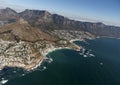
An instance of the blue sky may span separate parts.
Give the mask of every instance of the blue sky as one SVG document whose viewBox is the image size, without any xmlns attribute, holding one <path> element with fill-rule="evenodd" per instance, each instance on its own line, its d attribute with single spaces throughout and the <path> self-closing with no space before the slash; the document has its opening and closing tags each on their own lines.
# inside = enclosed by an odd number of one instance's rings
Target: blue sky
<svg viewBox="0 0 120 85">
<path fill-rule="evenodd" d="M 17 10 L 32 9 L 47 10 L 53 13 L 57 13 L 73 19 L 88 21 L 103 22 L 106 24 L 116 25 L 120 26 L 120 0 L 0 0 L 0 5 L 1 9 L 3 7 L 9 7 L 13 8 Z"/>
</svg>

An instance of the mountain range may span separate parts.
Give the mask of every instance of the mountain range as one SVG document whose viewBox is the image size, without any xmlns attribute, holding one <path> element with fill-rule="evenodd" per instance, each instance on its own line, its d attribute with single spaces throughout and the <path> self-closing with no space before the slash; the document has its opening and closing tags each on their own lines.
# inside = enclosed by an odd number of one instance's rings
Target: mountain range
<svg viewBox="0 0 120 85">
<path fill-rule="evenodd" d="M 0 9 L 0 21 L 5 22 L 12 23 L 18 21 L 19 18 L 22 18 L 28 22 L 32 27 L 36 27 L 41 30 L 45 32 L 56 30 L 66 30 L 70 31 L 68 30 L 77 31 L 82 31 L 87 32 L 95 36 L 106 37 L 120 38 L 120 27 L 114 26 L 105 25 L 104 23 L 98 22 L 94 23 L 90 22 L 84 22 L 80 21 L 72 20 L 66 17 L 56 14 L 52 14 L 47 11 L 43 10 L 31 10 L 27 9 L 19 13 L 18 13 L 14 10 L 10 8 L 5 8 L 7 9 Z"/>
</svg>

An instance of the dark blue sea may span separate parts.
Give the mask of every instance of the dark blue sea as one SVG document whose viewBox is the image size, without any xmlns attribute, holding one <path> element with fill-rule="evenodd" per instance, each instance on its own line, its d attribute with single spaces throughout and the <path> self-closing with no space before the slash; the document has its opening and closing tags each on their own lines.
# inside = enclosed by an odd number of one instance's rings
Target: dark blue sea
<svg viewBox="0 0 120 85">
<path fill-rule="evenodd" d="M 108 38 L 100 38 L 98 39 L 90 40 L 86 40 L 86 42 L 76 41 L 74 42 L 75 44 L 83 46 L 83 50 L 79 51 L 69 50 L 67 49 L 57 50 L 47 55 L 48 57 L 53 59 L 54 60 L 50 63 L 46 61 L 45 60 L 42 64 L 42 66 L 35 70 L 30 72 L 27 72 L 19 68 L 8 68 L 6 67 L 0 74 L 0 78 L 8 79 L 9 81 L 4 85 L 120 85 L 120 40 L 116 39 Z"/>
</svg>

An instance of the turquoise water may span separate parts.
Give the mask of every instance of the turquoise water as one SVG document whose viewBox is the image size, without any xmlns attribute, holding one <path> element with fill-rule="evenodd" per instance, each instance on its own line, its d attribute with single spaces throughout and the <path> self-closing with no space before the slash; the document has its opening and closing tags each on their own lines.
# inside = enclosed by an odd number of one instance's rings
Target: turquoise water
<svg viewBox="0 0 120 85">
<path fill-rule="evenodd" d="M 48 68 L 43 71 L 38 70 L 28 73 L 24 76 L 13 78 L 8 81 L 5 85 L 120 85 L 120 40 L 115 39 L 111 39 L 101 38 L 102 39 L 89 40 L 85 40 L 88 42 L 86 43 L 78 41 L 75 42 L 76 44 L 81 45 L 86 49 L 86 54 L 89 50 L 90 53 L 95 55 L 94 57 L 90 56 L 86 57 L 83 57 L 80 53 L 73 50 L 67 50 L 65 49 L 52 52 L 53 53 L 48 54 L 48 56 L 52 57 L 53 61 L 52 63 L 43 62 L 43 66 L 47 66 L 45 67 Z"/>
</svg>

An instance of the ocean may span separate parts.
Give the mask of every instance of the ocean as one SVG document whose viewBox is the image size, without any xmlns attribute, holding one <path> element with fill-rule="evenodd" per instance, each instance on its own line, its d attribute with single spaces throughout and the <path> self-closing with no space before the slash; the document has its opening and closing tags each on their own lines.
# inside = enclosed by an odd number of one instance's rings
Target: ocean
<svg viewBox="0 0 120 85">
<path fill-rule="evenodd" d="M 35 70 L 30 72 L 27 72 L 17 68 L 15 68 L 11 70 L 6 70 L 6 69 L 2 72 L 0 74 L 1 75 L 6 79 L 10 80 L 4 85 L 120 85 L 120 40 L 116 39 L 108 38 L 101 38 L 97 39 L 91 40 L 86 40 L 86 42 L 78 41 L 73 42 L 78 45 L 83 46 L 84 49 L 81 51 L 80 52 L 72 50 L 65 49 L 53 51 L 46 56 L 53 60 L 52 62 L 46 61 L 45 60 L 42 64 L 42 66 Z M 5 72 L 7 72 L 3 75 L 1 74 Z"/>
</svg>

